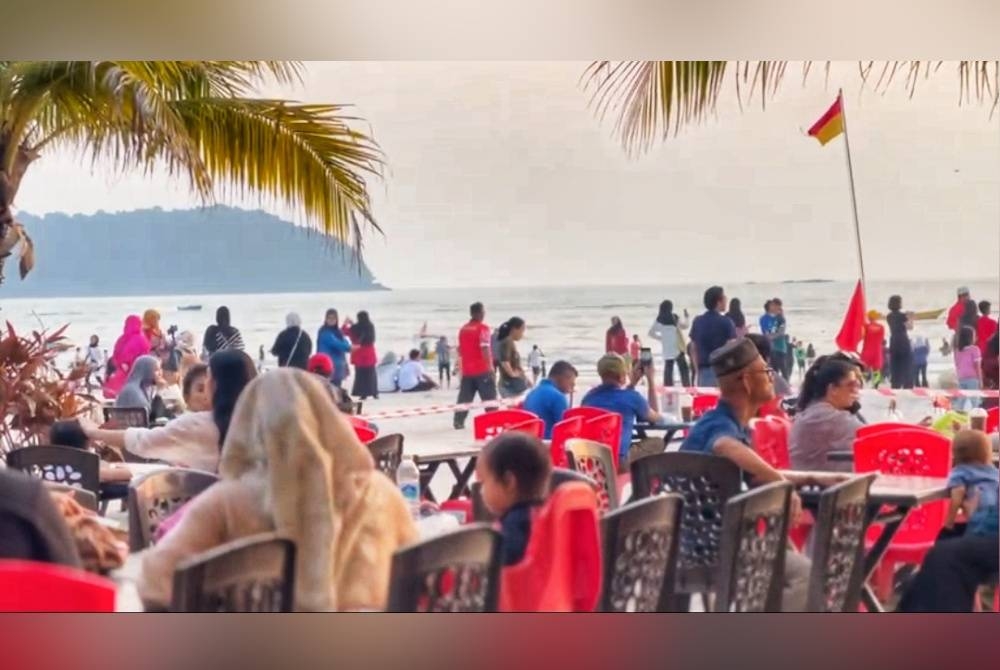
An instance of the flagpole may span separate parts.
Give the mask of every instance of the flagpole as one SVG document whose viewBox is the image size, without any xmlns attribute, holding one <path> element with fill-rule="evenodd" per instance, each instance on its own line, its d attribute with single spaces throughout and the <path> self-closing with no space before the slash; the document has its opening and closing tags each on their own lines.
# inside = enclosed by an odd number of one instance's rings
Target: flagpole
<svg viewBox="0 0 1000 670">
<path fill-rule="evenodd" d="M 841 113 L 844 132 L 847 166 L 850 188 L 853 217 L 857 251 L 857 255 L 862 285 L 867 296 L 866 277 L 862 249 L 861 237 L 853 171 L 850 148 L 846 110 L 842 94 L 842 89 L 838 89 L 838 98 L 840 102 Z"/>
</svg>

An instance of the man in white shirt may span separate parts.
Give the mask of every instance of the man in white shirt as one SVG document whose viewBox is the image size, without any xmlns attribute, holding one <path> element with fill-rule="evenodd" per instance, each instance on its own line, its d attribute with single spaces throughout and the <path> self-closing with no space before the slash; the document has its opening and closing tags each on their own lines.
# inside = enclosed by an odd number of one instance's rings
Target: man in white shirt
<svg viewBox="0 0 1000 670">
<path fill-rule="evenodd" d="M 399 387 L 402 392 L 418 392 L 431 390 L 439 387 L 425 372 L 422 362 L 420 360 L 420 350 L 412 349 L 409 354 L 409 359 L 400 367 L 398 375 L 398 383 Z"/>
</svg>

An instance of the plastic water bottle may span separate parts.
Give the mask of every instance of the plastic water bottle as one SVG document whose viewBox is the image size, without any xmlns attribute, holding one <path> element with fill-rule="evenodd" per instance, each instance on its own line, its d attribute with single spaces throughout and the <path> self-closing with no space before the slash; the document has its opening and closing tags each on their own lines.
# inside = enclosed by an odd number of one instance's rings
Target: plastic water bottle
<svg viewBox="0 0 1000 670">
<path fill-rule="evenodd" d="M 401 461 L 396 472 L 396 481 L 401 493 L 409 508 L 411 515 L 414 519 L 418 519 L 420 515 L 420 475 L 419 470 L 412 457 L 406 456 Z"/>
</svg>

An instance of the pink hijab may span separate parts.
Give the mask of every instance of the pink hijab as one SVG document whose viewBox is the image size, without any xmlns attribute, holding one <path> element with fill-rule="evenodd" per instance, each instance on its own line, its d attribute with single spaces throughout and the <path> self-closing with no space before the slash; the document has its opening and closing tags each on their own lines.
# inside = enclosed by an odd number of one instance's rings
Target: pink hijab
<svg viewBox="0 0 1000 670">
<path fill-rule="evenodd" d="M 131 371 L 134 362 L 140 357 L 146 355 L 150 352 L 150 343 L 143 333 L 143 326 L 141 318 L 137 315 L 131 315 L 126 318 L 123 333 L 116 341 L 111 359 L 115 367 L 115 371 L 107 380 L 103 388 L 104 394 L 108 399 L 115 398 L 125 383 Z"/>
</svg>

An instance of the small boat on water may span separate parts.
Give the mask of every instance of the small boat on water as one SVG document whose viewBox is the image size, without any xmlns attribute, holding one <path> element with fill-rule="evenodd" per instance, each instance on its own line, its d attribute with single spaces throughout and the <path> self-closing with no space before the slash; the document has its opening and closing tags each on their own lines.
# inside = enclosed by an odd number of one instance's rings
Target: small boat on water
<svg viewBox="0 0 1000 670">
<path fill-rule="evenodd" d="M 178 307 L 178 311 L 202 311 L 202 305 L 188 305 L 186 306 L 182 306 Z"/>
<path fill-rule="evenodd" d="M 911 317 L 913 321 L 929 321 L 936 320 L 944 314 L 947 308 L 940 308 L 942 309 L 920 311 L 914 312 Z M 885 319 L 885 314 L 879 312 L 879 319 Z"/>
</svg>

